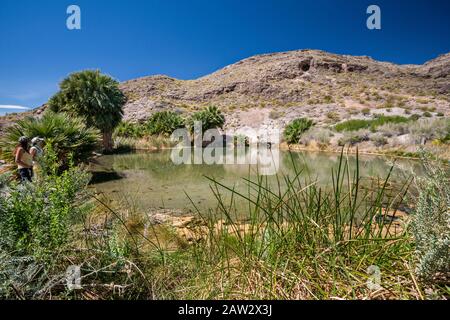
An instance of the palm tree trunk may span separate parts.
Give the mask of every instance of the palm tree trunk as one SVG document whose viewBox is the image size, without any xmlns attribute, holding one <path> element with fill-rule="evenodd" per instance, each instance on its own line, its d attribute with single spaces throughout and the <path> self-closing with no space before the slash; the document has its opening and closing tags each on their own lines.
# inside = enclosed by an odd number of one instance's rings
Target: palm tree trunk
<svg viewBox="0 0 450 320">
<path fill-rule="evenodd" d="M 112 151 L 113 147 L 112 134 L 112 130 L 106 130 L 102 132 L 103 138 L 103 147 L 104 151 Z"/>
</svg>

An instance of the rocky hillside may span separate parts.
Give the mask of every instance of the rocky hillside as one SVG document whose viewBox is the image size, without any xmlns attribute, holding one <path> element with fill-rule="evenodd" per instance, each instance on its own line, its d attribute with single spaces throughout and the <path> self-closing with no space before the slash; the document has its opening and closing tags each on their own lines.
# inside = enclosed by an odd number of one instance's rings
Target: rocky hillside
<svg viewBox="0 0 450 320">
<path fill-rule="evenodd" d="M 136 79 L 122 83 L 121 87 L 130 100 L 125 108 L 125 119 L 132 121 L 143 121 L 153 112 L 168 109 L 184 113 L 194 111 L 206 105 L 217 105 L 228 115 L 227 128 L 235 128 L 243 125 L 260 126 L 277 120 L 283 123 L 298 116 L 307 116 L 313 118 L 319 123 L 331 123 L 350 118 L 364 117 L 361 111 L 368 109 L 376 113 L 408 114 L 429 112 L 448 115 L 450 111 L 450 54 L 443 55 L 422 65 L 399 65 L 377 61 L 365 56 L 338 55 L 316 50 L 301 50 L 288 52 L 259 55 L 245 59 L 199 79 L 184 81 L 160 75 Z"/>
<path fill-rule="evenodd" d="M 422 65 L 399 65 L 377 61 L 365 56 L 338 55 L 316 50 L 300 50 L 296 51 L 259 55 L 250 57 L 196 80 L 180 80 L 161 75 L 146 77 L 125 82 L 120 85 L 129 100 L 125 108 L 125 120 L 136 122 L 145 120 L 154 112 L 168 109 L 187 114 L 208 105 L 215 105 L 221 108 L 227 115 L 226 129 L 233 129 L 247 125 L 255 127 L 272 126 L 276 123 L 283 125 L 294 118 L 302 116 L 312 118 L 319 124 L 330 124 L 351 118 L 363 118 L 368 117 L 367 109 L 370 113 L 399 114 L 422 114 L 426 112 L 434 116 L 450 115 L 450 54 L 443 55 Z M 13 121 L 14 116 L 8 118 L 0 117 L 0 128 Z"/>
</svg>

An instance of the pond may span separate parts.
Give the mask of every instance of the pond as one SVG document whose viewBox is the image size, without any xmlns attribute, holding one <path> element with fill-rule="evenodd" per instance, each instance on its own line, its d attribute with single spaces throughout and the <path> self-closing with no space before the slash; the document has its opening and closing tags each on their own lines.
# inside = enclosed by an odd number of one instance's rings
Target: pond
<svg viewBox="0 0 450 320">
<path fill-rule="evenodd" d="M 244 179 L 255 179 L 257 175 L 256 165 L 245 165 L 239 164 L 227 165 L 183 164 L 177 165 L 172 162 L 170 149 L 156 152 L 143 152 L 114 155 L 108 155 L 98 158 L 91 168 L 94 175 L 91 185 L 98 192 L 105 195 L 109 199 L 126 204 L 144 212 L 154 208 L 194 210 L 193 204 L 200 209 L 215 208 L 218 204 L 210 187 L 214 184 L 207 177 L 214 179 L 222 184 L 248 195 L 248 185 Z M 332 182 L 332 169 L 338 168 L 340 155 L 332 153 L 308 152 L 296 152 L 291 153 L 281 151 L 280 158 L 278 176 L 282 181 L 283 174 L 294 178 L 295 174 L 294 163 L 298 171 L 302 170 L 301 179 L 307 181 L 316 180 L 320 186 L 330 186 Z M 393 160 L 385 157 L 359 155 L 360 175 L 362 179 L 377 178 L 385 179 L 389 173 Z M 396 159 L 391 181 L 404 181 L 408 175 L 398 167 L 416 171 L 420 170 L 420 162 Z M 349 164 L 353 173 L 356 167 L 356 156 L 348 155 Z M 277 176 L 267 176 L 267 183 L 277 188 Z M 229 192 L 220 187 L 225 199 L 229 199 Z M 241 204 L 246 205 L 243 200 Z"/>
</svg>

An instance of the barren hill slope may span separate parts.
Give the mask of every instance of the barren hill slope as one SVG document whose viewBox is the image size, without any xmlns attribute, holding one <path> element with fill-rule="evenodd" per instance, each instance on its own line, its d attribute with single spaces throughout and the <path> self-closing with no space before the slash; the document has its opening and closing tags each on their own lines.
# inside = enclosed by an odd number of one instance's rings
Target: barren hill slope
<svg viewBox="0 0 450 320">
<path fill-rule="evenodd" d="M 300 50 L 287 52 L 258 55 L 243 60 L 196 80 L 180 80 L 161 75 L 151 76 L 123 82 L 120 86 L 129 99 L 125 107 L 125 121 L 144 121 L 155 111 L 172 110 L 187 114 L 208 105 L 215 105 L 221 108 L 227 115 L 226 129 L 233 129 L 247 125 L 255 127 L 273 126 L 275 120 L 282 126 L 294 118 L 302 116 L 312 118 L 319 124 L 331 124 L 346 119 L 367 117 L 367 108 L 372 113 L 409 114 L 431 112 L 433 116 L 440 115 L 450 115 L 450 53 L 438 57 L 421 65 L 400 65 L 378 61 L 366 56 L 339 55 L 317 50 Z M 0 129 L 5 126 L 26 115 L 38 116 L 42 108 L 16 116 L 0 117 Z"/>
<path fill-rule="evenodd" d="M 213 104 L 218 106 L 229 115 L 228 127 L 238 126 L 251 114 L 266 114 L 266 120 L 270 113 L 277 118 L 284 119 L 285 114 L 292 114 L 287 120 L 298 115 L 310 116 L 319 121 L 328 121 L 327 118 L 344 119 L 356 114 L 363 109 L 380 110 L 385 108 L 389 112 L 398 113 L 405 109 L 415 112 L 423 111 L 427 108 L 434 112 L 448 114 L 450 110 L 450 54 L 443 55 L 422 65 L 397 65 L 390 63 L 377 61 L 365 56 L 338 55 L 316 50 L 293 51 L 253 56 L 226 67 L 211 74 L 195 80 L 179 80 L 160 75 L 136 79 L 122 83 L 121 87 L 130 100 L 125 108 L 125 118 L 134 121 L 144 120 L 153 112 L 168 109 L 184 112 L 194 111 L 204 106 Z M 331 116 L 330 112 L 338 113 Z M 242 112 L 245 116 L 239 117 Z"/>
</svg>

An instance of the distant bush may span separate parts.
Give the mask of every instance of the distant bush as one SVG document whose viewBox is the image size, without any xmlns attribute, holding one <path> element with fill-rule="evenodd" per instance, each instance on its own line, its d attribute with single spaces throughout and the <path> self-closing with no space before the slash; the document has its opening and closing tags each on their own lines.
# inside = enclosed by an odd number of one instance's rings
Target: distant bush
<svg viewBox="0 0 450 320">
<path fill-rule="evenodd" d="M 284 131 L 284 137 L 287 143 L 291 144 L 298 143 L 300 140 L 302 134 L 304 133 L 314 125 L 313 121 L 309 119 L 305 118 L 299 118 L 294 120 L 289 124 L 287 125 Z"/>
<path fill-rule="evenodd" d="M 445 142 L 449 141 L 450 135 L 450 118 L 438 119 L 422 119 L 418 121 L 409 129 L 410 133 L 417 143 L 421 143 L 422 144 L 435 139 Z"/>
<path fill-rule="evenodd" d="M 150 135 L 157 135 L 170 136 L 176 129 L 184 127 L 184 121 L 181 116 L 174 112 L 170 111 L 164 111 L 160 112 L 156 112 L 149 118 L 145 124 L 147 131 Z"/>
<path fill-rule="evenodd" d="M 444 117 L 444 114 L 442 112 L 438 112 L 437 115 L 437 117 Z"/>
<path fill-rule="evenodd" d="M 330 103 L 334 102 L 334 100 L 332 96 L 328 95 L 327 95 L 323 98 L 323 102 L 326 103 Z"/>
<path fill-rule="evenodd" d="M 378 127 L 388 123 L 407 123 L 411 119 L 400 116 L 387 116 L 381 115 L 372 120 L 354 119 L 343 122 L 336 125 L 335 128 L 338 132 L 349 131 L 355 131 L 363 129 L 369 129 L 374 130 Z"/>
<path fill-rule="evenodd" d="M 374 143 L 374 145 L 378 147 L 386 145 L 388 142 L 386 138 L 383 134 L 379 133 L 376 133 L 370 136 L 370 140 Z"/>
<path fill-rule="evenodd" d="M 409 133 L 409 124 L 407 123 L 390 123 L 377 127 L 376 131 L 382 134 L 386 137 L 390 137 L 402 135 Z"/>
<path fill-rule="evenodd" d="M 362 129 L 361 130 L 355 131 L 345 132 L 343 137 L 341 137 L 338 141 L 338 145 L 340 146 L 344 146 L 348 143 L 351 147 L 361 142 L 368 141 L 369 139 L 370 132 L 368 130 Z"/>
<path fill-rule="evenodd" d="M 328 129 L 322 128 L 311 128 L 302 135 L 299 142 L 307 146 L 313 141 L 315 141 L 319 146 L 319 147 L 323 148 L 329 145 L 330 144 L 330 140 L 333 135 L 332 131 Z"/>
<path fill-rule="evenodd" d="M 338 113 L 334 111 L 331 111 L 326 114 L 326 117 L 333 122 L 337 122 L 340 121 L 340 117 Z"/>
<path fill-rule="evenodd" d="M 432 117 L 432 114 L 429 112 L 427 111 L 423 113 L 424 118 L 425 117 L 429 117 L 428 118 Z"/>
<path fill-rule="evenodd" d="M 364 116 L 367 116 L 371 114 L 371 112 L 370 108 L 363 108 L 361 112 Z"/>
<path fill-rule="evenodd" d="M 278 111 L 274 110 L 272 110 L 271 112 L 270 110 L 269 117 L 270 119 L 274 120 L 279 119 L 282 115 L 282 113 Z"/>
</svg>

